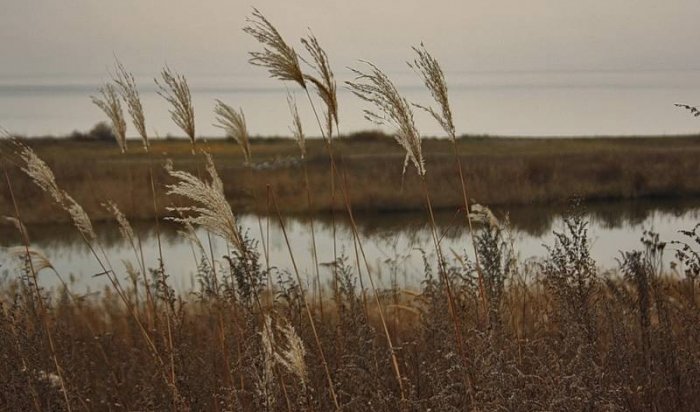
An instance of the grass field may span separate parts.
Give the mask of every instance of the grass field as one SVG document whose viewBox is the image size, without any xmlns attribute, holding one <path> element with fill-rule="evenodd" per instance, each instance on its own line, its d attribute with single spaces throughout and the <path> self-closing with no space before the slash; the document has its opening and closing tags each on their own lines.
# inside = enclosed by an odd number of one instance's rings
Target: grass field
<svg viewBox="0 0 700 412">
<path fill-rule="evenodd" d="M 470 197 L 483 204 L 504 205 L 558 202 L 575 196 L 585 199 L 628 199 L 650 197 L 678 198 L 700 196 L 700 136 L 663 137 L 588 138 L 534 138 L 462 137 L 457 142 Z M 203 164 L 202 157 L 192 157 L 188 140 L 154 140 L 150 157 L 136 149 L 121 155 L 115 143 L 109 142 L 39 139 L 27 139 L 27 143 L 54 169 L 57 179 L 83 206 L 94 219 L 108 218 L 108 214 L 98 205 L 108 199 L 115 201 L 127 216 L 139 219 L 153 217 L 153 208 L 150 201 L 149 167 L 159 183 L 169 182 L 162 166 L 166 159 L 172 159 L 176 166 L 192 171 Z M 232 140 L 210 140 L 200 145 L 215 157 L 229 199 L 235 211 L 267 212 L 267 184 L 278 197 L 282 212 L 297 213 L 308 212 L 302 169 L 295 140 L 282 138 L 266 139 L 251 139 L 253 174 L 244 165 L 240 147 Z M 346 176 L 353 208 L 358 211 L 379 211 L 422 210 L 425 203 L 416 177 L 409 173 L 402 183 L 401 167 L 403 152 L 391 137 L 368 131 L 336 140 L 335 149 Z M 459 208 L 462 203 L 458 174 L 452 161 L 451 142 L 439 139 L 425 139 L 423 148 L 430 173 L 428 177 L 434 208 Z M 312 211 L 329 211 L 332 206 L 328 159 L 322 140 L 308 138 L 306 163 L 313 195 Z M 65 219 L 64 215 L 41 199 L 42 195 L 18 169 L 9 164 L 8 170 L 23 208 L 25 221 L 35 223 Z M 0 210 L 10 215 L 9 194 L 5 186 L 0 191 Z M 158 203 L 162 207 L 172 202 L 160 193 Z M 336 201 L 336 209 L 343 209 L 343 203 Z"/>
</svg>

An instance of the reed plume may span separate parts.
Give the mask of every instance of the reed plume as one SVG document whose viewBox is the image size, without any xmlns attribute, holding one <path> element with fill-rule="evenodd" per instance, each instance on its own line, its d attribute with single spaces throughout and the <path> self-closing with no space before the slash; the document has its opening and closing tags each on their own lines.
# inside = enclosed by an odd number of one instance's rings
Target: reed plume
<svg viewBox="0 0 700 412">
<path fill-rule="evenodd" d="M 245 250 L 242 238 L 237 225 L 237 221 L 224 194 L 222 182 L 216 170 L 214 163 L 210 154 L 204 153 L 206 160 L 206 169 L 212 181 L 206 182 L 188 172 L 174 169 L 171 163 L 166 164 L 166 170 L 170 176 L 176 179 L 177 183 L 167 186 L 167 194 L 181 196 L 194 202 L 197 206 L 173 207 L 167 209 L 182 214 L 182 217 L 168 217 L 169 220 L 180 223 L 189 223 L 194 226 L 200 226 L 213 233 L 225 239 L 241 251 Z"/>
<path fill-rule="evenodd" d="M 414 121 L 413 112 L 408 101 L 400 95 L 398 91 L 387 75 L 371 62 L 364 62 L 368 67 L 368 73 L 355 69 L 351 69 L 357 76 L 355 82 L 346 82 L 353 94 L 365 101 L 374 105 L 379 113 L 365 108 L 364 113 L 367 120 L 380 125 L 386 125 L 396 128 L 395 139 L 406 151 L 403 173 L 405 173 L 409 161 L 413 164 L 420 176 L 425 176 L 426 171 L 422 151 L 421 138 Z"/>
<path fill-rule="evenodd" d="M 315 36 L 311 33 L 307 37 L 300 40 L 312 58 L 313 62 L 308 62 L 304 60 L 316 73 L 318 77 L 307 74 L 303 75 L 305 79 L 314 85 L 318 95 L 326 106 L 326 135 L 329 139 L 332 135 L 334 122 L 338 127 L 338 110 L 337 89 L 336 82 L 325 51 L 319 44 Z"/>
<path fill-rule="evenodd" d="M 35 152 L 29 147 L 19 142 L 15 142 L 18 154 L 23 163 L 21 170 L 30 177 L 35 184 L 43 191 L 51 196 L 58 205 L 71 216 L 73 222 L 77 229 L 89 240 L 94 240 L 96 237 L 92 224 L 89 217 L 82 207 L 66 192 L 59 187 L 55 179 L 55 176 L 47 164 L 37 156 Z"/>
<path fill-rule="evenodd" d="M 263 322 L 263 329 L 260 333 L 263 362 L 262 376 L 259 383 L 259 391 L 263 394 L 268 410 L 273 410 L 276 402 L 274 394 L 274 387 L 275 355 L 275 339 L 272 328 L 272 320 L 269 315 L 265 315 Z"/>
<path fill-rule="evenodd" d="M 7 248 L 7 254 L 12 257 L 20 259 L 28 264 L 28 260 L 31 260 L 31 264 L 35 272 L 38 273 L 44 269 L 53 269 L 54 267 L 46 255 L 42 252 L 36 249 L 30 248 L 23 246 L 18 246 L 14 247 Z"/>
<path fill-rule="evenodd" d="M 126 133 L 126 125 L 118 91 L 114 85 L 110 83 L 108 83 L 99 88 L 99 96 L 91 96 L 92 102 L 102 110 L 108 117 L 110 119 L 112 128 L 121 151 L 123 153 L 127 150 Z"/>
<path fill-rule="evenodd" d="M 416 105 L 433 116 L 447 134 L 452 143 L 453 152 L 459 175 L 465 212 L 470 235 L 473 234 L 472 216 L 468 200 L 467 187 L 461 162 L 456 145 L 456 133 L 448 96 L 448 89 L 443 70 L 437 60 L 426 49 L 422 42 L 420 47 L 412 47 L 418 56 L 412 64 L 408 63 L 409 67 L 417 71 L 433 98 L 440 108 L 440 113 L 431 107 Z M 479 259 L 475 237 L 471 235 L 482 303 L 485 312 L 488 305 L 485 292 L 483 275 Z M 482 213 L 481 218 L 487 210 L 486 221 L 489 225 L 497 221 L 489 209 L 478 205 L 480 209 L 476 213 Z"/>
<path fill-rule="evenodd" d="M 304 358 L 306 351 L 302 340 L 294 328 L 290 323 L 281 328 L 281 330 L 287 342 L 287 347 L 275 353 L 275 360 L 298 378 L 303 388 L 306 388 L 306 384 L 308 380 L 308 375 L 306 363 Z"/>
<path fill-rule="evenodd" d="M 106 202 L 101 204 L 115 219 L 118 224 L 120 234 L 124 240 L 133 245 L 135 244 L 136 237 L 130 224 L 126 217 L 118 207 L 115 202 L 111 201 Z"/>
<path fill-rule="evenodd" d="M 246 19 L 248 25 L 244 27 L 243 31 L 253 37 L 263 45 L 263 51 L 257 52 L 250 52 L 250 57 L 249 62 L 253 65 L 267 68 L 271 76 L 280 80 L 295 82 L 305 89 L 307 88 L 304 76 L 301 69 L 298 56 L 295 50 L 287 44 L 277 30 L 264 16 L 258 9 L 254 8 L 252 16 Z"/>
<path fill-rule="evenodd" d="M 224 130 L 227 137 L 234 139 L 240 145 L 244 158 L 246 164 L 250 164 L 252 160 L 252 156 L 249 139 L 249 133 L 247 128 L 245 116 L 242 109 L 237 110 L 217 99 L 217 103 L 215 108 L 216 120 L 215 126 Z"/>
<path fill-rule="evenodd" d="M 132 73 L 127 71 L 120 61 L 117 60 L 115 64 L 116 71 L 112 74 L 112 79 L 119 89 L 119 93 L 126 104 L 133 125 L 141 137 L 145 151 L 148 151 L 150 145 L 146 127 L 145 117 L 139 93 L 135 83 L 135 79 Z"/>
<path fill-rule="evenodd" d="M 305 137 L 302 126 L 295 98 L 289 93 L 287 95 L 287 100 L 291 116 L 292 116 L 292 127 L 289 128 L 299 148 L 300 152 L 300 156 L 303 161 L 306 155 L 306 150 Z"/>
<path fill-rule="evenodd" d="M 412 64 L 408 63 L 409 67 L 417 71 L 433 98 L 438 104 L 440 108 L 440 114 L 433 107 L 428 106 L 414 105 L 420 108 L 431 114 L 453 141 L 457 138 L 451 110 L 449 102 L 447 86 L 444 74 L 437 60 L 427 51 L 422 43 L 419 47 L 415 47 L 411 48 L 416 52 L 417 57 Z"/>
<path fill-rule="evenodd" d="M 172 106 L 169 110 L 172 119 L 175 123 L 187 136 L 190 140 L 194 151 L 195 143 L 195 125 L 194 110 L 192 102 L 191 93 L 186 78 L 182 75 L 173 71 L 167 66 L 161 71 L 161 82 L 156 77 L 154 80 L 159 89 L 158 94 L 166 100 Z"/>
<path fill-rule="evenodd" d="M 475 203 L 471 205 L 471 210 L 469 214 L 471 220 L 473 221 L 482 223 L 491 227 L 492 228 L 497 228 L 501 227 L 501 223 L 499 221 L 488 207 L 480 205 Z"/>
</svg>

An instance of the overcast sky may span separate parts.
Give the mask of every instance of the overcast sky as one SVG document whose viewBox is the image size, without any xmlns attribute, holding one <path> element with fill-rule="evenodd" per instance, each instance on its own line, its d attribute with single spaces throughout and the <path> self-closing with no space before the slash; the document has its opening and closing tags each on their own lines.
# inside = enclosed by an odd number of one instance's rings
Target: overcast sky
<svg viewBox="0 0 700 412">
<path fill-rule="evenodd" d="M 0 0 L 0 74 L 62 74 L 75 75 L 104 73 L 116 54 L 134 73 L 153 73 L 166 62 L 183 73 L 196 74 L 243 73 L 257 70 L 247 65 L 247 52 L 256 48 L 254 41 L 241 30 L 252 7 L 257 7 L 276 25 L 285 38 L 295 42 L 310 26 L 338 70 L 360 59 L 371 60 L 387 70 L 405 69 L 404 61 L 411 56 L 410 46 L 423 41 L 448 71 L 613 70 L 683 70 L 700 68 L 700 53 L 696 44 L 700 38 L 700 0 L 586 0 L 467 0 L 463 1 L 427 0 L 380 1 L 376 0 L 299 0 L 277 1 L 203 0 Z"/>
</svg>

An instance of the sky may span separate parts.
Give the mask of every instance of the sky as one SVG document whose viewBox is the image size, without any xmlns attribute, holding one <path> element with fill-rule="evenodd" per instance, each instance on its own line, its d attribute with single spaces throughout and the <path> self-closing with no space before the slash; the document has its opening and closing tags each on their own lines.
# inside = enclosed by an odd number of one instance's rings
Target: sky
<svg viewBox="0 0 700 412">
<path fill-rule="evenodd" d="M 386 70 L 406 70 L 405 59 L 412 57 L 410 47 L 423 41 L 447 71 L 535 71 L 698 70 L 700 65 L 697 42 L 700 37 L 700 0 L 674 0 L 665 2 L 656 0 L 462 0 L 403 0 L 399 1 L 347 0 L 242 1 L 237 0 L 2 0 L 0 6 L 0 75 L 76 75 L 105 73 L 117 56 L 134 73 L 154 73 L 166 63 L 183 73 L 192 74 L 249 73 L 258 70 L 247 65 L 248 51 L 257 49 L 256 42 L 241 30 L 253 7 L 258 8 L 298 50 L 298 40 L 310 28 L 327 51 L 336 70 L 355 65 L 358 59 L 370 60 Z"/>
</svg>

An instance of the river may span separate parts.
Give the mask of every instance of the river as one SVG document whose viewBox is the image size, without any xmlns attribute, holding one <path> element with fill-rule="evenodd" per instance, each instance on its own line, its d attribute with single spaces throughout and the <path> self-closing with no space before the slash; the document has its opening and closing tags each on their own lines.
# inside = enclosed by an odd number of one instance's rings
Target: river
<svg viewBox="0 0 700 412">
<path fill-rule="evenodd" d="M 616 269 L 621 251 L 642 248 L 640 240 L 643 230 L 652 230 L 659 233 L 663 241 L 681 240 L 680 229 L 692 229 L 700 220 L 700 199 L 655 201 L 643 200 L 624 202 L 600 202 L 585 204 L 583 210 L 588 221 L 592 255 L 601 270 Z M 379 287 L 389 287 L 394 282 L 401 287 L 416 288 L 424 276 L 421 250 L 434 257 L 434 248 L 426 215 L 418 212 L 407 213 L 365 214 L 356 217 L 363 248 Z M 80 291 L 99 290 L 108 284 L 104 277 L 93 277 L 103 271 L 72 226 L 60 224 L 28 226 L 33 246 L 44 253 L 63 277 L 72 279 L 71 288 Z M 563 216 L 567 209 L 566 205 L 498 208 L 494 212 L 502 220 L 508 215 L 515 248 L 521 261 L 542 259 L 547 253 L 546 246 L 554 243 L 553 231 L 563 231 Z M 160 225 L 164 261 L 172 285 L 179 291 L 191 290 L 195 283 L 196 260 L 192 244 L 178 233 L 178 227 L 172 223 Z M 303 217 L 288 216 L 283 219 L 295 259 L 303 279 L 312 279 L 314 272 L 311 250 L 310 219 Z M 442 237 L 441 244 L 446 256 L 452 260 L 453 252 L 473 258 L 471 242 L 463 219 L 457 212 L 443 211 L 437 214 L 438 227 Z M 120 277 L 126 278 L 123 261 L 130 261 L 137 267 L 134 251 L 122 240 L 115 223 L 97 223 L 95 227 L 100 244 Z M 261 216 L 260 221 L 264 232 L 269 231 L 269 249 L 270 265 L 282 271 L 292 271 L 290 255 L 277 218 Z M 21 244 L 19 237 L 9 225 L 0 228 L 0 278 L 5 279 L 16 276 L 19 260 L 8 255 L 7 248 Z M 316 239 L 320 261 L 326 263 L 333 260 L 333 228 L 331 216 L 315 216 L 314 221 Z M 133 227 L 141 241 L 146 265 L 153 268 L 157 265 L 157 239 L 153 222 L 134 222 Z M 336 216 L 336 234 L 338 253 L 347 256 L 350 266 L 356 262 L 352 230 L 343 216 Z M 198 230 L 199 237 L 208 250 L 209 238 L 216 261 L 227 252 L 227 245 L 222 240 Z M 253 215 L 239 216 L 239 222 L 251 238 L 260 239 L 258 217 Z M 47 269 L 40 273 L 41 285 L 52 288 L 58 284 L 54 275 Z M 322 282 L 327 287 L 330 277 L 330 270 L 324 265 L 321 270 Z M 265 260 L 260 246 L 262 265 Z M 667 251 L 667 262 L 673 255 Z"/>
</svg>

